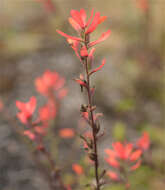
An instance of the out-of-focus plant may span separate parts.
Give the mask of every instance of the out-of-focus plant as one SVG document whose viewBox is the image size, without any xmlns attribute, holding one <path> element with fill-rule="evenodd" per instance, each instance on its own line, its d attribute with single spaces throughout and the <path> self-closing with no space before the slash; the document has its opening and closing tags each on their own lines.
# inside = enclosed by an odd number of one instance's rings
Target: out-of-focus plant
<svg viewBox="0 0 165 190">
<path fill-rule="evenodd" d="M 110 178 L 111 179 L 116 182 L 125 184 L 126 188 L 129 188 L 130 184 L 129 185 L 128 177 L 131 173 L 133 171 L 140 167 L 141 163 L 141 157 L 144 151 L 148 149 L 150 143 L 148 135 L 146 132 L 143 135 L 135 144 L 131 143 L 126 143 L 116 142 L 112 144 L 113 149 L 105 149 L 105 153 L 109 156 L 105 159 L 107 163 L 115 169 L 115 171 L 108 171 L 107 173 Z"/>
<path fill-rule="evenodd" d="M 66 189 L 65 185 L 62 181 L 58 167 L 55 163 L 54 159 L 44 143 L 44 137 L 50 134 L 46 133 L 50 126 L 50 122 L 56 118 L 57 113 L 59 109 L 59 101 L 63 99 L 67 94 L 67 90 L 65 86 L 64 88 L 65 83 L 65 79 L 59 75 L 56 71 L 50 71 L 48 70 L 44 72 L 42 76 L 35 79 L 35 86 L 37 91 L 42 95 L 46 97 L 47 101 L 47 103 L 43 106 L 41 106 L 38 110 L 38 116 L 34 120 L 33 116 L 36 109 L 37 100 L 34 96 L 30 98 L 29 102 L 25 103 L 24 103 L 20 101 L 16 101 L 16 105 L 19 110 L 17 116 L 21 123 L 25 125 L 25 130 L 23 131 L 23 135 L 25 135 L 34 143 L 36 147 L 36 151 L 38 151 L 44 155 L 48 162 L 50 169 L 50 184 L 52 189 L 60 188 L 62 189 Z M 59 130 L 59 135 L 63 138 L 71 138 L 75 135 L 73 129 L 67 128 Z"/>
</svg>

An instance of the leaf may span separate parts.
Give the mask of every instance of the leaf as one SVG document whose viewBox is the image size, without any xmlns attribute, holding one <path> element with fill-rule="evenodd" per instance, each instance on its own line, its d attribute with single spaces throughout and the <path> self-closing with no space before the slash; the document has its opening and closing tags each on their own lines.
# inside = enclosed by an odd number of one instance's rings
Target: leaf
<svg viewBox="0 0 165 190">
<path fill-rule="evenodd" d="M 98 71 L 105 65 L 106 61 L 107 60 L 103 59 L 101 65 L 89 73 L 89 75 L 90 75 Z"/>
</svg>

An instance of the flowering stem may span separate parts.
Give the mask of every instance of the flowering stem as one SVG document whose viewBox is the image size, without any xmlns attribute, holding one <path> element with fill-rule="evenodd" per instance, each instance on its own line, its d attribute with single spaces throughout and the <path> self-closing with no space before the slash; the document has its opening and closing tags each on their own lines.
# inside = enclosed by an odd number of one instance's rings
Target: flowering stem
<svg viewBox="0 0 165 190">
<path fill-rule="evenodd" d="M 43 154 L 44 154 L 48 161 L 50 165 L 52 171 L 53 181 L 54 179 L 58 181 L 59 184 L 61 189 L 64 190 L 66 189 L 64 184 L 63 183 L 63 182 L 60 175 L 60 170 L 57 169 L 53 160 L 52 159 L 51 155 L 50 154 L 45 148 L 44 146 L 42 150 L 41 150 Z M 55 189 L 57 188 L 55 187 L 54 187 Z"/>
<path fill-rule="evenodd" d="M 95 124 L 93 115 L 92 104 L 92 99 L 90 89 L 91 89 L 90 84 L 90 77 L 88 67 L 88 60 L 86 57 L 84 61 L 85 66 L 86 78 L 87 86 L 88 86 L 87 90 L 88 98 L 88 107 L 90 111 L 91 123 L 92 130 L 93 140 L 94 150 L 94 154 L 95 170 L 96 186 L 96 190 L 100 190 L 99 179 L 98 168 L 99 164 L 98 160 L 97 147 L 97 139 L 96 135 Z"/>
</svg>

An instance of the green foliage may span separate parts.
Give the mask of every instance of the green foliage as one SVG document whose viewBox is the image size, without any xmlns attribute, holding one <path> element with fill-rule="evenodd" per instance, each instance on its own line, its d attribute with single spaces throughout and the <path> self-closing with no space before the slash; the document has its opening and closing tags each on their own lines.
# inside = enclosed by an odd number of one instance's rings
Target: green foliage
<svg viewBox="0 0 165 190">
<path fill-rule="evenodd" d="M 130 176 L 129 179 L 131 185 L 131 189 L 134 190 L 145 190 L 149 188 L 149 183 L 152 178 L 154 175 L 154 171 L 150 168 L 146 166 L 142 166 Z"/>
<path fill-rule="evenodd" d="M 104 188 L 104 190 L 125 190 L 125 187 L 122 185 L 116 184 L 112 184 Z"/>
<path fill-rule="evenodd" d="M 127 98 L 125 99 L 123 99 L 120 101 L 119 102 L 116 106 L 117 111 L 121 112 L 125 112 L 132 111 L 134 109 L 134 105 L 135 103 L 133 99 Z"/>
<path fill-rule="evenodd" d="M 116 141 L 121 141 L 125 139 L 125 132 L 126 128 L 125 124 L 121 122 L 117 122 L 114 127 L 113 132 L 113 137 L 114 137 Z"/>
</svg>

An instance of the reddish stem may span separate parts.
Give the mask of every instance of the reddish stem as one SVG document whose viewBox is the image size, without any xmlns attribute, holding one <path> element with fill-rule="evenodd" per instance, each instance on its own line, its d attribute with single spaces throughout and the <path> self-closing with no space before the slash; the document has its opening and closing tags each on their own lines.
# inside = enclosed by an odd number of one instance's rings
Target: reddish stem
<svg viewBox="0 0 165 190">
<path fill-rule="evenodd" d="M 88 89 L 87 87 L 88 101 L 88 105 L 90 112 L 91 121 L 92 133 L 93 137 L 94 151 L 94 155 L 95 159 L 94 160 L 95 166 L 95 170 L 96 186 L 96 190 L 100 190 L 99 180 L 99 176 L 98 169 L 99 165 L 97 149 L 97 139 L 96 135 L 95 124 L 93 115 L 92 104 L 92 99 L 90 89 L 91 89 L 90 84 L 90 77 L 88 69 L 88 61 L 86 57 L 84 62 L 85 66 L 86 76 L 87 83 Z M 86 46 L 87 48 L 87 44 L 85 44 Z"/>
</svg>

